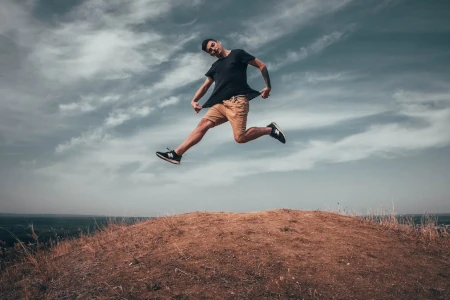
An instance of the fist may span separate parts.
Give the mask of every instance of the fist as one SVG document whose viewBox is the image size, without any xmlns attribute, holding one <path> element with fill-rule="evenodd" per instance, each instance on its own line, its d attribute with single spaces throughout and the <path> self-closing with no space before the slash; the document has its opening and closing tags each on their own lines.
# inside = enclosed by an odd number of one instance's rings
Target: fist
<svg viewBox="0 0 450 300">
<path fill-rule="evenodd" d="M 264 99 L 269 97 L 270 95 L 270 93 L 271 89 L 267 87 L 265 88 L 264 89 L 260 91 L 262 98 L 264 98 Z"/>
<path fill-rule="evenodd" d="M 191 105 L 196 113 L 198 113 L 202 108 L 202 106 L 196 102 L 191 102 Z"/>
</svg>

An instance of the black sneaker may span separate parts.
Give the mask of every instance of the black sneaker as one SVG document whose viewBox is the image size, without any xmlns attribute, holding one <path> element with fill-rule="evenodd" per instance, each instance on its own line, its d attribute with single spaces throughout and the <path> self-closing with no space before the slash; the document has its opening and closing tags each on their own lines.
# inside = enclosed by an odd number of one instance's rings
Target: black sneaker
<svg viewBox="0 0 450 300">
<path fill-rule="evenodd" d="M 272 133 L 271 131 L 270 136 L 278 140 L 282 143 L 284 144 L 286 143 L 286 139 L 285 135 L 280 128 L 275 122 L 273 122 L 266 127 L 268 127 L 272 128 Z"/>
<path fill-rule="evenodd" d="M 162 159 L 172 163 L 175 164 L 180 164 L 182 156 L 178 155 L 174 150 L 170 150 L 169 148 L 166 148 L 170 151 L 166 152 L 156 152 L 156 155 Z"/>
</svg>

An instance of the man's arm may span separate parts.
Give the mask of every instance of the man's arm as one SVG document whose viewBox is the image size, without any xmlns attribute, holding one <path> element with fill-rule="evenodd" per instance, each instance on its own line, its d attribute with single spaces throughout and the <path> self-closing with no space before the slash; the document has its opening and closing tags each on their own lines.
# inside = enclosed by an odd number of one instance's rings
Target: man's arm
<svg viewBox="0 0 450 300">
<path fill-rule="evenodd" d="M 257 68 L 261 71 L 263 77 L 267 88 L 271 89 L 271 86 L 269 74 L 266 66 L 262 61 L 257 58 L 253 59 L 254 60 L 249 61 L 249 64 Z"/>
<path fill-rule="evenodd" d="M 197 91 L 194 96 L 191 102 L 197 102 L 202 98 L 214 81 L 211 77 L 207 77 L 205 81 L 202 85 Z"/>
<path fill-rule="evenodd" d="M 271 86 L 271 84 L 269 74 L 266 65 L 260 60 L 256 58 L 250 61 L 249 60 L 249 64 L 259 69 L 260 70 L 266 84 L 266 88 L 260 91 L 262 98 L 266 98 L 270 96 Z"/>
<path fill-rule="evenodd" d="M 202 108 L 202 106 L 201 105 L 197 103 L 204 95 L 207 91 L 214 81 L 211 77 L 207 77 L 205 81 L 199 89 L 198 89 L 193 98 L 191 101 L 191 105 L 197 114 Z"/>
</svg>

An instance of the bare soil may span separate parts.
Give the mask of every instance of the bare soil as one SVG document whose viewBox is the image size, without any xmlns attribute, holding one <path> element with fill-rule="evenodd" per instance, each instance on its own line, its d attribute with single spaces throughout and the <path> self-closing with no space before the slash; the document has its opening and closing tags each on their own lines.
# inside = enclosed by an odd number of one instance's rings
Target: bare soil
<svg viewBox="0 0 450 300">
<path fill-rule="evenodd" d="M 449 242 L 445 240 L 429 243 L 404 231 L 392 229 L 353 217 L 327 212 L 279 209 L 254 213 L 213 213 L 199 212 L 160 217 L 130 226 L 112 225 L 95 234 L 60 243 L 48 251 L 28 256 L 24 261 L 8 268 L 2 272 L 0 286 L 1 299 L 450 299 L 450 261 Z"/>
</svg>

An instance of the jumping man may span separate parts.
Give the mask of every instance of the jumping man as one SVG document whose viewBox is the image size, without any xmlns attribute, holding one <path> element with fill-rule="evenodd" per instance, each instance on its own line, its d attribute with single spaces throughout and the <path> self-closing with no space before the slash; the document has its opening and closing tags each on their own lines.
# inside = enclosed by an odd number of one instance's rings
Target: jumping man
<svg viewBox="0 0 450 300">
<path fill-rule="evenodd" d="M 226 50 L 221 43 L 213 39 L 205 39 L 202 44 L 202 50 L 217 58 L 205 75 L 206 79 L 202 86 L 196 92 L 191 102 L 191 105 L 197 114 L 203 108 L 210 108 L 193 131 L 189 135 L 184 142 L 179 145 L 177 149 L 166 152 L 156 152 L 156 155 L 162 159 L 175 164 L 180 164 L 182 156 L 187 150 L 199 142 L 209 129 L 229 121 L 233 131 L 235 141 L 238 143 L 245 143 L 265 135 L 269 135 L 282 143 L 286 142 L 285 135 L 274 121 L 265 127 L 252 127 L 246 130 L 247 122 L 247 117 L 249 110 L 249 101 L 260 95 L 263 99 L 270 97 L 271 85 L 268 70 L 263 62 L 241 49 Z M 248 64 L 252 65 L 260 70 L 265 82 L 266 87 L 259 92 L 251 88 L 247 83 L 247 68 Z M 213 92 L 207 101 L 202 105 L 198 104 L 199 99 L 205 94 L 214 81 L 215 85 Z"/>
</svg>

